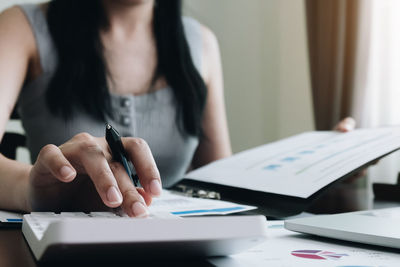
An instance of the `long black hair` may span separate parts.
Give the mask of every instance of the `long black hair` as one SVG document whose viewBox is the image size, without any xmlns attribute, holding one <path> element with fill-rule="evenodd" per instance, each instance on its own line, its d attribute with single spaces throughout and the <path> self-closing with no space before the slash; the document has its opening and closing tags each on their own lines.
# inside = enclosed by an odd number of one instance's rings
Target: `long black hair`
<svg viewBox="0 0 400 267">
<path fill-rule="evenodd" d="M 109 89 L 107 83 L 108 70 L 103 54 L 103 48 L 100 37 L 100 29 L 107 27 L 108 23 L 101 0 L 54 0 L 49 3 L 47 18 L 50 32 L 58 53 L 58 65 L 54 75 L 50 81 L 46 96 L 48 105 L 51 111 L 67 120 L 71 118 L 74 108 L 78 107 L 98 120 L 104 121 L 106 116 L 113 117 Z M 198 136 L 202 134 L 201 121 L 207 94 L 205 83 L 196 69 L 191 58 L 189 47 L 185 35 L 182 21 L 181 0 L 155 0 L 153 27 L 156 42 L 158 62 L 155 78 L 164 77 L 174 93 L 177 111 L 176 121 L 180 130 L 188 134 Z"/>
</svg>

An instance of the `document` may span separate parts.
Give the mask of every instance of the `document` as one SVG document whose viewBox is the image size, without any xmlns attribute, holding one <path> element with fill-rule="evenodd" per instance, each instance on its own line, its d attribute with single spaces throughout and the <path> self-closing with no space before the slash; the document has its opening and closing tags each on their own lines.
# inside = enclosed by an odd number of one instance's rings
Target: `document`
<svg viewBox="0 0 400 267">
<path fill-rule="evenodd" d="M 183 217 L 186 216 L 211 215 L 223 215 L 251 210 L 256 209 L 256 207 L 252 206 L 237 204 L 232 202 L 217 200 L 187 197 L 167 190 L 163 190 L 162 196 L 158 198 L 154 198 L 152 203 L 149 209 L 151 213 L 169 212 L 171 214 Z"/>
<path fill-rule="evenodd" d="M 307 198 L 322 188 L 336 180 L 345 176 L 368 163 L 400 148 L 400 127 L 390 127 L 386 128 L 360 129 L 345 133 L 330 131 L 322 131 L 308 132 L 242 152 L 228 158 L 220 160 L 188 173 L 185 178 L 198 181 L 243 188 L 258 191 L 304 198 Z"/>
<path fill-rule="evenodd" d="M 11 212 L 7 211 L 1 211 L 0 209 L 0 224 L 9 224 L 22 223 L 22 214 L 18 213 Z"/>
<path fill-rule="evenodd" d="M 206 199 L 183 196 L 168 190 L 163 190 L 162 194 L 159 198 L 154 198 L 152 203 L 149 207 L 150 213 L 159 217 L 168 214 L 175 215 L 181 217 L 189 216 L 212 215 L 223 215 L 247 211 L 256 209 L 257 207 L 253 206 L 243 205 L 226 201 Z M 23 220 L 23 214 L 5 211 L 0 211 L 0 226 L 5 226 L 5 227 L 17 224 L 21 224 Z"/>
<path fill-rule="evenodd" d="M 397 250 L 369 246 L 348 242 L 334 241 L 293 232 L 283 228 L 283 221 L 269 221 L 265 224 L 268 229 L 269 240 L 243 253 L 227 257 L 210 259 L 209 261 L 216 266 L 221 267 L 225 267 L 250 266 L 254 267 L 269 266 L 283 267 L 290 266 L 316 266 L 320 267 L 327 266 L 356 266 L 360 267 L 375 266 L 400 266 L 400 255 Z"/>
</svg>

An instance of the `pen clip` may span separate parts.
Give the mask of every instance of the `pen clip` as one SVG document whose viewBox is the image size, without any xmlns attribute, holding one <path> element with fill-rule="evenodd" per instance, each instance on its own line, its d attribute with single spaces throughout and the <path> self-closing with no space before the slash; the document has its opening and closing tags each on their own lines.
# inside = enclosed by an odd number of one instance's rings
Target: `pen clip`
<svg viewBox="0 0 400 267">
<path fill-rule="evenodd" d="M 179 184 L 172 188 L 176 191 L 174 192 L 190 197 L 198 198 L 209 199 L 221 200 L 221 196 L 219 192 L 212 191 L 206 190 L 201 189 L 190 186 Z"/>
</svg>

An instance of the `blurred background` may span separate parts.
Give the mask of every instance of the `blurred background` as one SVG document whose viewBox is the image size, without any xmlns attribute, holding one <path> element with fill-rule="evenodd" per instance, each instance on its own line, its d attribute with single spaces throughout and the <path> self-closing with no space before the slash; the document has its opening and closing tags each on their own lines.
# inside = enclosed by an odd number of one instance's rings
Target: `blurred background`
<svg viewBox="0 0 400 267">
<path fill-rule="evenodd" d="M 397 29 L 400 24 L 400 1 L 395 0 L 202 0 L 183 0 L 185 14 L 194 17 L 214 31 L 219 41 L 221 51 L 224 74 L 226 103 L 230 133 L 234 152 L 236 152 L 305 131 L 316 130 L 330 130 L 341 118 L 352 116 L 358 121 L 358 127 L 371 127 L 387 125 L 398 125 L 400 121 L 400 49 L 400 34 Z M 395 183 L 400 166 L 400 156 L 395 154 L 381 162 L 370 170 L 370 177 L 381 182 Z M 44 2 L 36 0 L 1 0 L 0 11 L 18 3 L 29 2 Z M 17 131 L 22 131 L 17 122 L 10 122 L 8 128 Z M 27 153 L 19 152 L 23 161 L 27 160 Z"/>
</svg>

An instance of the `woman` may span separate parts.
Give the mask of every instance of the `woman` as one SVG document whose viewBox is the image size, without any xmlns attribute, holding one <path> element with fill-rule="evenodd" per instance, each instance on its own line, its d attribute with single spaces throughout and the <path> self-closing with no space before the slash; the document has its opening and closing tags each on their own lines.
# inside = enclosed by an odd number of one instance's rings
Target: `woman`
<svg viewBox="0 0 400 267">
<path fill-rule="evenodd" d="M 179 0 L 95 0 L 89 1 L 67 0 L 55 0 L 43 5 L 26 5 L 10 8 L 0 15 L 0 136 L 3 136 L 6 123 L 15 104 L 18 100 L 20 114 L 28 139 L 28 145 L 34 165 L 27 165 L 0 156 L 0 209 L 7 209 L 27 211 L 38 210 L 90 210 L 121 207 L 130 216 L 147 216 L 147 209 L 152 197 L 160 195 L 162 181 L 164 186 L 170 186 L 183 176 L 187 168 L 200 166 L 231 154 L 223 97 L 222 75 L 218 45 L 216 39 L 210 30 L 191 19 L 181 17 L 181 4 Z M 124 137 L 123 144 L 137 171 L 142 188 L 135 188 L 120 164 L 113 162 L 104 137 L 104 125 L 106 121 L 117 128 Z"/>
</svg>

